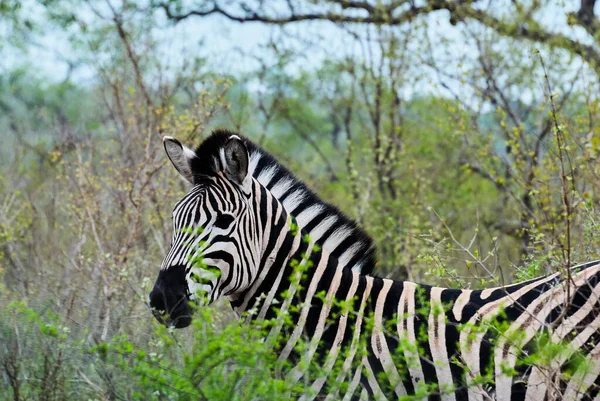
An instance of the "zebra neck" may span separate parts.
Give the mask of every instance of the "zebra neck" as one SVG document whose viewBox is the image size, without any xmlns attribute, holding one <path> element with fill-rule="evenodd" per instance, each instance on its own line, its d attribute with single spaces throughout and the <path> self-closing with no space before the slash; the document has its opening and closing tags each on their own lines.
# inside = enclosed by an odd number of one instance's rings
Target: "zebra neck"
<svg viewBox="0 0 600 401">
<path fill-rule="evenodd" d="M 304 183 L 266 152 L 252 144 L 247 142 L 250 152 L 250 158 L 249 173 L 262 187 L 260 191 L 266 192 L 277 200 L 288 215 L 293 216 L 309 236 L 339 259 L 344 266 L 351 267 L 368 275 L 372 272 L 375 266 L 376 250 L 372 239 L 357 224 L 342 213 L 339 209 L 323 200 Z M 261 208 L 261 213 L 266 210 Z"/>
<path fill-rule="evenodd" d="M 277 303 L 281 297 L 281 292 L 286 291 L 292 284 L 290 280 L 295 269 L 302 270 L 303 281 L 311 281 L 318 264 L 326 260 L 328 273 L 338 268 L 348 270 L 347 275 L 351 274 L 353 270 L 363 272 L 362 268 L 367 267 L 367 271 L 372 270 L 371 248 L 366 252 L 370 257 L 365 257 L 355 245 L 356 238 L 348 235 L 348 231 L 330 223 L 335 220 L 332 216 L 327 218 L 326 224 L 320 226 L 316 220 L 306 224 L 305 219 L 297 219 L 286 210 L 284 206 L 274 194 L 256 180 L 254 184 L 255 202 L 257 213 L 257 225 L 261 230 L 262 241 L 260 259 L 256 275 L 249 287 L 238 293 L 230 295 L 230 301 L 235 312 L 240 315 L 245 312 L 256 313 L 262 318 L 269 314 L 262 306 L 259 313 L 255 311 L 260 297 L 268 306 L 274 299 Z"/>
<path fill-rule="evenodd" d="M 293 230 L 287 229 L 280 234 L 271 250 L 262 255 L 261 266 L 261 273 L 251 289 L 235 298 L 230 297 L 231 303 L 238 316 L 246 313 L 249 320 L 263 320 L 277 317 L 277 311 L 282 310 L 296 316 L 299 312 L 297 306 L 307 304 L 322 304 L 323 300 L 322 293 L 327 293 L 330 298 L 334 296 L 337 288 L 346 289 L 355 280 L 364 280 L 366 277 L 342 264 L 338 258 L 309 239 L 304 230 Z"/>
</svg>

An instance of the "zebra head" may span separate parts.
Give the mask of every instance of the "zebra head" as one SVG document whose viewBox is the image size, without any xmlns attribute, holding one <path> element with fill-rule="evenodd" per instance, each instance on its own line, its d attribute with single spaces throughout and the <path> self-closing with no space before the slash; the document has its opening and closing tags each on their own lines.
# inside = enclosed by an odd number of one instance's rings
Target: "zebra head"
<svg viewBox="0 0 600 401">
<path fill-rule="evenodd" d="M 212 302 L 222 295 L 233 295 L 249 286 L 256 273 L 260 248 L 259 237 L 255 230 L 256 215 L 252 205 L 253 178 L 248 175 L 249 154 L 243 140 L 238 135 L 218 136 L 212 135 L 195 152 L 171 137 L 165 137 L 163 141 L 166 153 L 173 165 L 183 178 L 193 185 L 188 194 L 175 204 L 173 211 L 174 232 L 170 248 L 164 260 L 150 297 L 150 304 L 157 319 L 170 326 L 181 328 L 190 325 L 192 309 L 188 301 Z"/>
</svg>

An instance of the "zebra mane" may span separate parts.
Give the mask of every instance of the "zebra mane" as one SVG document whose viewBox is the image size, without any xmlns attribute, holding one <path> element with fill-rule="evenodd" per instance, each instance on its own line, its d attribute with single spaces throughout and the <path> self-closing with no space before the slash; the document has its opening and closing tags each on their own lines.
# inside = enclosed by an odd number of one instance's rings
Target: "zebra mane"
<svg viewBox="0 0 600 401">
<path fill-rule="evenodd" d="M 336 207 L 324 201 L 302 181 L 296 177 L 270 154 L 248 139 L 238 134 L 225 130 L 216 130 L 198 146 L 195 152 L 196 156 L 192 161 L 192 173 L 197 177 L 215 174 L 220 169 L 219 158 L 219 152 L 225 144 L 231 135 L 236 135 L 242 139 L 248 150 L 249 156 L 248 172 L 274 195 L 281 202 L 288 213 L 295 218 L 298 223 L 318 245 L 339 259 L 342 264 L 360 272 L 364 275 L 371 275 L 376 265 L 376 251 L 372 238 L 353 221 L 345 215 Z"/>
</svg>

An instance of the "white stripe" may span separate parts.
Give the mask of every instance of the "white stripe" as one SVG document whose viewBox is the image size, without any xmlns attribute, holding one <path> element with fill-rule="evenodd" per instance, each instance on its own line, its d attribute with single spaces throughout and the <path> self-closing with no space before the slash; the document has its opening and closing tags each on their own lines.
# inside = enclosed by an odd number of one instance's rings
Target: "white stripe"
<svg viewBox="0 0 600 401">
<path fill-rule="evenodd" d="M 366 377 L 373 394 L 375 400 L 387 400 L 383 392 L 380 387 L 376 377 L 370 364 L 366 356 L 363 356 L 362 360 L 362 364 L 364 368 Z"/>
<path fill-rule="evenodd" d="M 331 215 L 327 217 L 312 230 L 311 230 L 309 234 L 312 241 L 318 242 L 326 231 L 339 219 L 335 215 Z"/>
<path fill-rule="evenodd" d="M 323 210 L 324 206 L 320 204 L 314 204 L 304 210 L 296 216 L 296 220 L 300 227 L 304 227 L 309 223 Z"/>
<path fill-rule="evenodd" d="M 397 322 L 398 337 L 401 344 L 405 344 L 403 350 L 414 389 L 417 390 L 421 387 L 426 386 L 424 375 L 418 351 L 418 343 L 416 337 L 414 324 L 415 314 L 415 292 L 417 285 L 411 282 L 403 282 L 403 290 L 398 303 Z"/>
<path fill-rule="evenodd" d="M 483 300 L 487 299 L 491 294 L 499 288 L 497 287 L 493 287 L 495 288 L 490 288 L 482 290 L 480 294 L 480 298 Z"/>
<path fill-rule="evenodd" d="M 376 302 L 374 317 L 374 325 L 371 337 L 371 346 L 377 359 L 379 359 L 390 383 L 394 388 L 395 393 L 399 397 L 407 395 L 407 393 L 389 349 L 383 330 L 383 311 L 386 299 L 393 282 L 393 280 L 383 279 L 383 285 Z"/>
<path fill-rule="evenodd" d="M 262 170 L 256 179 L 266 188 L 276 173 L 277 169 L 277 166 L 270 166 Z"/>
<path fill-rule="evenodd" d="M 261 158 L 261 156 L 260 152 L 255 151 L 250 155 L 247 175 L 251 177 L 254 177 L 254 173 L 256 169 L 257 165 Z"/>
<path fill-rule="evenodd" d="M 221 169 L 227 169 L 227 165 L 224 148 L 220 148 L 219 152 L 219 156 L 221 164 Z M 219 168 L 218 170 L 220 170 Z"/>
<path fill-rule="evenodd" d="M 253 297 L 257 296 L 256 292 L 259 287 L 267 276 L 274 261 L 278 250 L 279 250 L 287 234 L 287 230 L 282 230 L 279 234 L 272 252 L 268 257 L 264 267 L 261 271 L 259 276 L 255 279 L 250 290 L 247 293 L 240 307 L 235 310 L 239 315 L 246 310 L 248 303 Z M 265 225 L 265 232 L 263 233 L 263 237 L 265 244 L 271 235 L 271 227 L 277 220 L 277 216 L 276 216 Z M 268 217 L 273 215 L 271 197 L 267 190 L 266 195 L 266 202 L 267 208 L 266 213 Z M 261 194 L 261 191 L 256 191 L 257 194 Z M 260 205 L 260 198 L 257 199 Z M 260 251 L 263 253 L 264 249 Z M 272 234 L 276 235 L 277 233 Z"/>
<path fill-rule="evenodd" d="M 185 156 L 189 159 L 192 159 L 197 157 L 195 152 L 192 150 L 183 145 L 182 146 L 183 152 Z"/>
<path fill-rule="evenodd" d="M 304 200 L 306 194 L 304 189 L 300 188 L 296 190 L 293 193 L 286 197 L 287 198 L 283 201 L 283 205 L 286 210 L 290 213 Z"/>
<path fill-rule="evenodd" d="M 291 178 L 283 176 L 278 182 L 274 184 L 270 191 L 273 195 L 274 196 L 279 199 L 289 188 L 291 188 L 295 181 Z"/>
<path fill-rule="evenodd" d="M 455 401 L 454 386 L 446 344 L 446 317 L 443 305 L 441 301 L 441 295 L 444 289 L 439 287 L 432 287 L 430 294 L 431 310 L 428 322 L 428 329 L 429 343 L 432 357 L 435 368 L 442 401 Z"/>
<path fill-rule="evenodd" d="M 472 294 L 473 290 L 462 290 L 462 291 L 456 300 L 452 309 L 455 319 L 460 322 L 462 319 L 462 315 L 464 308 L 468 303 Z"/>
<path fill-rule="evenodd" d="M 361 375 L 361 366 L 359 366 L 356 370 L 354 375 L 348 387 L 346 394 L 343 399 L 343 401 L 350 401 L 360 381 Z M 326 401 L 332 400 L 330 399 L 331 393 L 326 399 Z"/>
<path fill-rule="evenodd" d="M 339 263 L 342 265 L 347 266 L 350 261 L 355 255 L 355 254 L 363 248 L 363 244 L 359 243 L 355 243 L 340 255 L 339 259 Z M 360 266 L 352 266 L 352 269 L 359 271 L 360 271 Z"/>
<path fill-rule="evenodd" d="M 342 226 L 335 231 L 323 244 L 323 248 L 328 249 L 331 253 L 338 247 L 340 243 L 346 239 L 353 231 L 352 229 L 348 227 Z"/>
</svg>

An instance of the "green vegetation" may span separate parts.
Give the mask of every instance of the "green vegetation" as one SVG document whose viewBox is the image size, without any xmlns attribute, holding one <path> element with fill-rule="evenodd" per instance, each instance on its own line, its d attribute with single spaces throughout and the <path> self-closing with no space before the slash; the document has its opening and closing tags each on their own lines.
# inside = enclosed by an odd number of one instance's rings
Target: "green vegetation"
<svg viewBox="0 0 600 401">
<path fill-rule="evenodd" d="M 287 399 L 304 388 L 287 389 L 267 344 L 260 341 L 262 331 L 240 325 L 224 301 L 199 311 L 191 329 L 170 333 L 154 320 L 145 302 L 169 243 L 171 208 L 187 189 L 163 156 L 161 136 L 172 135 L 188 144 L 199 143 L 214 126 L 239 130 L 266 148 L 320 194 L 357 220 L 374 238 L 379 250 L 378 275 L 461 288 L 488 288 L 553 272 L 600 257 L 599 191 L 600 187 L 600 142 L 598 84 L 600 59 L 595 50 L 573 36 L 573 27 L 582 28 L 598 44 L 597 22 L 592 9 L 569 14 L 557 1 L 511 2 L 507 14 L 476 2 L 447 2 L 415 12 L 385 8 L 385 0 L 370 8 L 343 7 L 333 0 L 283 2 L 281 9 L 239 7 L 211 12 L 244 18 L 255 15 L 271 39 L 241 56 L 252 68 L 238 72 L 212 53 L 209 36 L 199 45 L 183 39 L 178 27 L 190 23 L 235 24 L 225 17 L 199 16 L 179 2 L 41 0 L 0 2 L 0 306 L 0 400 L 140 399 L 179 400 Z M 548 347 L 542 334 L 539 354 L 527 356 L 540 364 L 570 351 L 558 344 Z M 37 65 L 42 46 L 65 66 L 64 74 L 54 74 Z M 293 13 L 303 13 L 308 3 L 318 11 L 312 20 L 294 31 Z M 41 41 L 47 35 L 63 38 L 67 49 Z M 581 354 L 568 355 L 574 371 L 584 364 Z M 558 15 L 565 31 L 557 34 L 549 14 Z M 173 36 L 186 43 L 172 56 Z M 399 364 L 414 363 L 403 354 Z M 473 380 L 485 383 L 491 378 L 484 375 Z M 340 23 L 349 15 L 355 24 Z"/>
<path fill-rule="evenodd" d="M 83 327 L 76 327 L 50 312 L 47 305 L 41 307 L 41 313 L 29 308 L 20 302 L 15 302 L 2 309 L 0 332 L 3 340 L 2 355 L 2 368 L 7 377 L 9 386 L 0 393 L 0 400 L 44 399 L 49 400 L 100 399 L 156 400 L 287 400 L 290 393 L 283 381 L 276 379 L 271 367 L 275 365 L 275 357 L 266 343 L 260 340 L 261 330 L 248 331 L 238 324 L 217 325 L 210 309 L 203 307 L 194 323 L 192 336 L 183 344 L 168 330 L 160 328 L 145 335 L 119 335 L 104 343 L 87 339 L 91 332 Z"/>
</svg>

